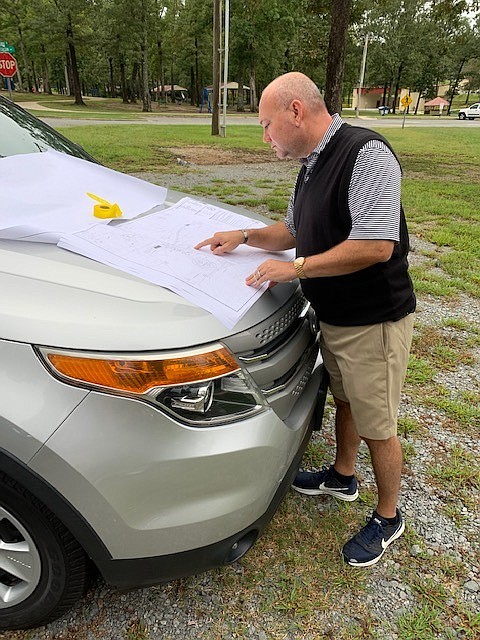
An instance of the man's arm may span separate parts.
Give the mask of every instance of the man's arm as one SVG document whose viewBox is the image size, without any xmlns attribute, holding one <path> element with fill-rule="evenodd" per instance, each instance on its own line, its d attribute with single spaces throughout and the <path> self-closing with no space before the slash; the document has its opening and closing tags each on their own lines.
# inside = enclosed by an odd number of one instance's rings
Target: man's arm
<svg viewBox="0 0 480 640">
<path fill-rule="evenodd" d="M 349 274 L 366 268 L 380 262 L 385 262 L 389 260 L 393 252 L 394 242 L 390 240 L 346 240 L 323 253 L 309 256 L 303 266 L 305 274 L 308 278 L 317 277 L 329 277 Z"/>
<path fill-rule="evenodd" d="M 261 228 L 246 229 L 248 237 L 248 245 L 254 247 L 263 249 L 269 251 L 281 251 L 293 248 L 295 245 L 295 239 L 288 230 L 283 221 L 280 221 L 272 225 Z M 240 244 L 244 243 L 245 238 L 243 233 L 239 229 L 234 231 L 218 232 L 211 237 L 197 244 L 194 248 L 197 249 L 210 245 L 211 251 L 217 255 L 221 255 L 235 250 Z"/>
<path fill-rule="evenodd" d="M 346 240 L 341 243 L 322 253 L 308 256 L 303 265 L 303 270 L 307 278 L 329 277 L 345 275 L 361 270 L 380 262 L 386 262 L 391 256 L 394 246 L 394 242 L 389 240 Z M 293 263 L 269 259 L 259 265 L 256 271 L 248 276 L 246 280 L 247 285 L 257 287 L 268 281 L 277 282 L 288 282 L 294 280 L 297 276 Z"/>
</svg>

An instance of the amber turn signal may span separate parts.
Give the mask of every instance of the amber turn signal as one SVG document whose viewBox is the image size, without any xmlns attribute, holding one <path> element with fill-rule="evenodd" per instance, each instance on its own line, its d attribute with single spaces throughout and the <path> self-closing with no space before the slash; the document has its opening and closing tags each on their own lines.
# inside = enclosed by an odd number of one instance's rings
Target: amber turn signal
<svg viewBox="0 0 480 640">
<path fill-rule="evenodd" d="M 71 381 L 142 395 L 156 388 L 161 387 L 194 383 L 199 381 L 214 379 L 231 373 L 238 370 L 239 366 L 233 355 L 225 347 L 219 346 L 213 350 L 204 352 L 177 353 L 174 357 L 145 359 L 113 358 L 102 358 L 88 355 L 43 351 L 44 356 L 57 373 Z"/>
</svg>

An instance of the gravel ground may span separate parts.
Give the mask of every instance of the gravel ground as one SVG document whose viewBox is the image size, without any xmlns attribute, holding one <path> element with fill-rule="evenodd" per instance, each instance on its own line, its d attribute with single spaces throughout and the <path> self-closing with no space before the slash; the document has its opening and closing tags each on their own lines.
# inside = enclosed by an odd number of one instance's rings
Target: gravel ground
<svg viewBox="0 0 480 640">
<path fill-rule="evenodd" d="M 445 515 L 446 491 L 440 486 L 433 486 L 425 470 L 454 446 L 462 448 L 476 460 L 480 460 L 480 443 L 472 427 L 468 435 L 448 427 L 445 416 L 429 407 L 420 406 L 405 392 L 400 415 L 417 420 L 428 432 L 408 437 L 413 447 L 409 457 L 400 500 L 409 528 L 416 536 L 406 536 L 390 548 L 381 562 L 368 570 L 368 589 L 361 593 L 345 592 L 337 606 L 328 611 L 318 611 L 315 631 L 297 636 L 294 632 L 275 635 L 268 630 L 274 628 L 278 612 L 266 610 L 264 602 L 252 600 L 237 605 L 251 608 L 251 622 L 239 636 L 230 630 L 221 637 L 266 640 L 272 638 L 316 640 L 322 638 L 336 639 L 336 629 L 344 629 L 358 620 L 357 613 L 368 610 L 373 621 L 372 636 L 367 630 L 363 637 L 394 640 L 399 637 L 395 622 L 398 616 L 411 610 L 419 602 L 410 585 L 402 581 L 399 561 L 408 562 L 408 555 L 415 557 L 422 553 L 432 557 L 448 555 L 463 563 L 465 568 L 457 597 L 470 611 L 480 611 L 480 518 L 477 495 L 472 487 L 470 501 L 458 507 L 464 519 L 459 523 Z M 0 634 L 0 638 L 91 640 L 161 640 L 212 639 L 212 622 L 222 614 L 221 580 L 215 572 L 168 585 L 126 593 L 114 593 L 99 580 L 79 605 L 65 618 L 24 635 Z M 297 165 L 273 162 L 264 164 L 191 167 L 192 171 L 184 175 L 162 175 L 161 184 L 182 190 L 217 179 L 250 183 L 259 178 L 293 179 Z M 451 303 L 427 296 L 419 299 L 416 325 L 443 328 L 444 320 L 454 318 L 480 326 L 480 300 L 466 297 Z M 464 390 L 480 391 L 480 350 L 476 346 L 474 363 L 465 364 L 459 362 L 454 371 L 438 373 L 436 380 L 452 393 Z M 357 471 L 363 488 L 375 487 L 366 452 L 362 447 Z M 428 260 L 423 252 L 431 247 L 413 237 L 411 261 L 414 265 Z M 459 618 L 451 628 L 440 630 L 435 638 L 465 638 Z M 332 508 L 331 501 L 318 501 L 318 510 Z M 240 561 L 229 570 L 239 573 L 244 571 Z M 141 177 L 160 182 L 154 174 L 142 174 Z M 325 433 L 332 427 L 330 416 L 325 427 Z M 461 334 L 460 328 L 447 330 Z M 428 578 L 428 561 L 425 565 Z"/>
</svg>

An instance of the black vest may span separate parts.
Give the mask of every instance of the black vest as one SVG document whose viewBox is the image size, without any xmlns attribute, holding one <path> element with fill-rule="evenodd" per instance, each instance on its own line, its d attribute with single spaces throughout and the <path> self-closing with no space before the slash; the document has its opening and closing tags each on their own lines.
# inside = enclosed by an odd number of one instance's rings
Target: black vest
<svg viewBox="0 0 480 640">
<path fill-rule="evenodd" d="M 321 153 L 307 182 L 304 182 L 305 166 L 300 172 L 297 182 L 294 209 L 294 222 L 296 230 L 296 255 L 306 257 L 327 251 L 348 238 L 352 225 L 348 204 L 348 188 L 358 151 L 369 140 L 380 140 L 391 149 L 387 141 L 381 136 L 369 130 L 344 123 Z M 314 308 L 319 320 L 332 325 L 347 326 L 374 324 L 386 321 L 396 321 L 415 310 L 415 298 L 412 284 L 408 271 L 409 238 L 403 208 L 401 208 L 400 241 L 395 244 L 392 256 L 387 262 L 378 263 L 354 273 L 340 276 L 302 279 L 301 284 L 303 292 Z"/>
</svg>

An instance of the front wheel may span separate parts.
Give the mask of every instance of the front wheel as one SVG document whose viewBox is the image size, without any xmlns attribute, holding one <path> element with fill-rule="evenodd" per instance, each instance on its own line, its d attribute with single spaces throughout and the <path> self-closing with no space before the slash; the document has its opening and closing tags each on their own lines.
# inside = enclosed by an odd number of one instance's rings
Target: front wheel
<svg viewBox="0 0 480 640">
<path fill-rule="evenodd" d="M 57 618 L 67 611 L 85 591 L 88 575 L 88 564 L 84 551 L 59 520 L 42 503 L 15 481 L 0 472 L 0 629 L 22 629 L 43 625 Z"/>
<path fill-rule="evenodd" d="M 459 112 L 458 117 L 460 120 L 464 120 L 466 119 L 466 115 L 464 113 L 460 113 Z"/>
</svg>

